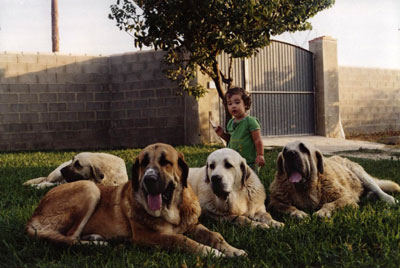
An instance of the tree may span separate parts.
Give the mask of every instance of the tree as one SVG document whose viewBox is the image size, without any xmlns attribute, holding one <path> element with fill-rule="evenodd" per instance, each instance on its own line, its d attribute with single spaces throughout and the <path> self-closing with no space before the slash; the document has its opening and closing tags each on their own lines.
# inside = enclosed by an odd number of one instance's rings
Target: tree
<svg viewBox="0 0 400 268">
<path fill-rule="evenodd" d="M 134 2 L 127 0 L 117 0 L 116 4 L 111 6 L 111 13 L 109 17 L 116 20 L 117 26 L 122 30 L 134 33 L 136 47 L 150 46 L 167 52 L 164 58 L 168 66 L 166 73 L 168 78 L 179 81 L 180 88 L 198 99 L 206 93 L 203 87 L 191 83 L 198 68 L 215 82 L 219 97 L 223 99 L 225 93 L 223 85 L 232 86 L 232 59 L 249 57 L 257 53 L 259 49 L 264 47 L 270 43 L 270 37 L 289 31 L 293 32 L 311 29 L 311 25 L 307 20 L 322 10 L 334 4 L 334 0 L 164 0 L 138 0 Z M 228 73 L 222 73 L 217 57 L 223 52 L 229 54 L 230 62 Z"/>
<path fill-rule="evenodd" d="M 59 52 L 59 40 L 58 21 L 58 0 L 52 0 L 51 3 L 51 8 L 52 28 L 52 52 Z"/>
</svg>

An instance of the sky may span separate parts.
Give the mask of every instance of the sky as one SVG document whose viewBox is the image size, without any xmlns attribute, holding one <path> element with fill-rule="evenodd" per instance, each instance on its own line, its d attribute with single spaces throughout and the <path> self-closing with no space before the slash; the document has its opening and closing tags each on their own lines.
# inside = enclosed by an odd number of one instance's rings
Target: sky
<svg viewBox="0 0 400 268">
<path fill-rule="evenodd" d="M 272 39 L 284 41 L 308 49 L 308 41 L 321 36 L 330 36 L 337 39 L 338 45 L 338 61 L 340 66 L 348 66 L 395 69 L 400 69 L 400 0 L 337 0 L 332 8 L 322 11 L 310 20 L 314 30 L 295 33 L 285 33 Z M 133 37 L 117 28 L 114 21 L 107 18 L 110 11 L 110 5 L 116 3 L 116 0 L 59 0 L 59 18 L 60 52 L 67 54 L 109 55 L 136 51 Z M 0 52 L 51 52 L 51 0 L 0 0 Z"/>
</svg>

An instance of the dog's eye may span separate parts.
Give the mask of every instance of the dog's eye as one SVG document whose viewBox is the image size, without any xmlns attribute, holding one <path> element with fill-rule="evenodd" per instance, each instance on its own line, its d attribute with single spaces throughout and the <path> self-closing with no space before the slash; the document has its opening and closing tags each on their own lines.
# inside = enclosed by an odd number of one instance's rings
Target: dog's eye
<svg viewBox="0 0 400 268">
<path fill-rule="evenodd" d="M 150 162 L 148 154 L 145 154 L 141 162 L 140 163 L 140 164 L 142 167 L 146 167 L 149 163 Z"/>
<path fill-rule="evenodd" d="M 79 162 L 80 161 L 76 161 L 74 164 L 74 167 L 78 169 L 82 168 L 82 167 Z"/>
<path fill-rule="evenodd" d="M 172 161 L 171 163 L 170 161 L 166 159 L 166 157 L 165 153 L 162 153 L 160 158 L 159 160 L 159 164 L 162 166 L 172 165 Z"/>
<path fill-rule="evenodd" d="M 166 159 L 164 157 L 162 160 L 161 158 L 159 162 L 161 166 L 173 165 L 172 164 L 172 163 Z"/>
<path fill-rule="evenodd" d="M 232 168 L 234 166 L 228 162 L 225 162 L 225 168 L 228 169 Z"/>
<path fill-rule="evenodd" d="M 211 163 L 209 167 L 211 168 L 209 169 L 214 169 L 215 168 L 215 164 L 213 163 Z"/>
</svg>

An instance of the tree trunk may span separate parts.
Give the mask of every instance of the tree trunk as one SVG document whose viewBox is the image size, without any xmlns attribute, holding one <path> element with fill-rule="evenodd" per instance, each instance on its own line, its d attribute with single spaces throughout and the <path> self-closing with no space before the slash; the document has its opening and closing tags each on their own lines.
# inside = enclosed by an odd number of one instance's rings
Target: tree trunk
<svg viewBox="0 0 400 268">
<path fill-rule="evenodd" d="M 225 112 L 225 129 L 226 131 L 226 126 L 228 122 L 232 117 L 229 112 L 227 106 L 225 106 L 224 99 L 226 91 L 223 89 L 223 83 L 222 79 L 218 62 L 214 61 L 216 62 L 213 65 L 213 70 L 215 74 L 215 76 L 216 77 L 212 78 L 215 84 L 219 97 L 223 103 L 224 104 Z M 228 87 L 232 85 L 228 84 Z"/>
<path fill-rule="evenodd" d="M 52 0 L 51 3 L 51 8 L 52 26 L 52 52 L 59 52 L 59 40 L 58 21 L 58 0 Z"/>
</svg>

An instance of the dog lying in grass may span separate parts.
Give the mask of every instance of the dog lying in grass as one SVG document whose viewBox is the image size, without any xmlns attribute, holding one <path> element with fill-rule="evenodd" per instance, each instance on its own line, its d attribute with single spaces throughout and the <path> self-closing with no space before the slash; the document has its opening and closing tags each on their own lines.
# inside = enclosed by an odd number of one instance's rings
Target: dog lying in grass
<svg viewBox="0 0 400 268">
<path fill-rule="evenodd" d="M 264 187 L 260 180 L 253 170 L 246 164 L 246 160 L 237 152 L 228 148 L 224 148 L 213 152 L 208 156 L 206 166 L 199 168 L 190 168 L 188 181 L 198 196 L 202 210 L 203 215 L 219 220 L 223 220 L 237 223 L 242 225 L 249 224 L 254 227 L 268 228 L 271 227 L 282 227 L 284 224 L 273 219 L 270 214 L 266 211 L 265 204 L 266 195 Z"/>
<path fill-rule="evenodd" d="M 277 171 L 274 179 L 270 186 L 271 193 L 270 198 L 269 208 L 279 212 L 291 215 L 300 219 L 309 216 L 304 210 L 316 211 L 313 213 L 320 217 L 331 217 L 334 210 L 347 206 L 358 207 L 359 198 L 365 192 L 370 191 L 382 200 L 392 205 L 397 203 L 396 199 L 384 192 L 400 192 L 400 187 L 397 183 L 387 180 L 381 180 L 371 177 L 360 165 L 340 156 L 333 156 L 326 159 L 319 150 L 315 149 L 313 145 L 302 141 L 298 141 L 287 144 L 279 154 L 277 161 Z"/>
<path fill-rule="evenodd" d="M 116 186 L 128 181 L 128 176 L 125 163 L 123 159 L 114 155 L 106 153 L 101 153 L 84 152 L 77 154 L 70 160 L 63 163 L 59 166 L 46 177 L 41 177 L 29 180 L 24 183 L 24 185 L 30 185 L 37 188 L 44 188 L 53 186 L 67 182 L 71 182 L 79 180 L 90 180 L 102 185 L 109 186 Z"/>
<path fill-rule="evenodd" d="M 72 245 L 79 243 L 104 243 L 107 239 L 118 238 L 128 239 L 140 245 L 159 246 L 163 248 L 179 248 L 190 252 L 204 255 L 211 254 L 218 256 L 232 256 L 246 255 L 245 251 L 231 247 L 219 233 L 210 231 L 204 226 L 198 223 L 201 209 L 196 196 L 187 182 L 189 168 L 181 155 L 170 145 L 158 143 L 144 148 L 137 158 L 133 166 L 131 180 L 117 187 L 97 185 L 90 181 L 81 181 L 59 185 L 51 190 L 43 197 L 26 226 L 26 231 L 30 236 L 48 240 L 54 243 Z M 190 238 L 183 234 L 190 234 Z"/>
</svg>

